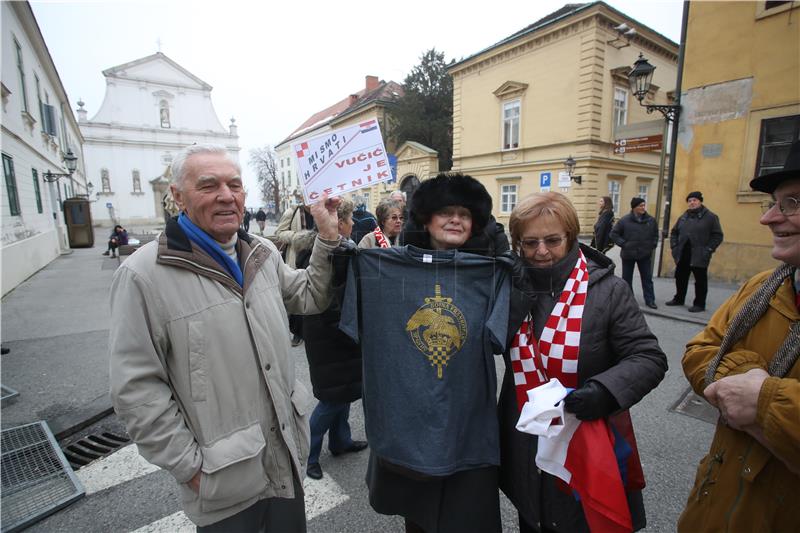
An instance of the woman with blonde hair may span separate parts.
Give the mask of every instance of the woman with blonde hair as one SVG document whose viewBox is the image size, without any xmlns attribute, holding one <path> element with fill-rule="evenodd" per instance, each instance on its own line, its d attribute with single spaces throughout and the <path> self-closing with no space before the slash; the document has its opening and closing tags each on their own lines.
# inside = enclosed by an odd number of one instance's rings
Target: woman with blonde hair
<svg viewBox="0 0 800 533">
<path fill-rule="evenodd" d="M 599 251 L 578 243 L 580 228 L 577 213 L 568 198 L 558 192 L 545 192 L 526 196 L 509 216 L 512 247 L 517 256 L 517 273 L 511 296 L 504 382 L 498 406 L 501 430 L 501 488 L 518 509 L 521 532 L 540 531 L 575 532 L 606 529 L 591 502 L 596 494 L 582 491 L 583 473 L 574 473 L 568 489 L 554 474 L 559 473 L 538 460 L 540 432 L 523 432 L 526 422 L 523 408 L 531 409 L 539 386 L 563 387 L 563 426 L 574 428 L 586 423 L 584 430 L 597 427 L 591 420 L 609 425 L 601 435 L 620 434 L 630 447 L 623 474 L 614 460 L 604 468 L 589 455 L 590 466 L 618 482 L 604 487 L 599 497 L 616 493 L 627 529 L 637 530 L 646 526 L 641 491 L 644 485 L 628 410 L 659 384 L 667 369 L 666 358 L 648 327 L 626 283 L 613 274 L 614 264 Z M 610 450 L 610 440 L 603 444 Z"/>
</svg>

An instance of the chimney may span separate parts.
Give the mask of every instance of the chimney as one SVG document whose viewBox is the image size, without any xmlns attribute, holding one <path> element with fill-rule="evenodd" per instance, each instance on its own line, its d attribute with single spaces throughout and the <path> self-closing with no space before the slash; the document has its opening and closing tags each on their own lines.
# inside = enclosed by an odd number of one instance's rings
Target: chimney
<svg viewBox="0 0 800 533">
<path fill-rule="evenodd" d="M 375 89 L 379 86 L 379 78 L 376 76 L 367 75 L 366 78 L 366 91 L 371 91 Z"/>
<path fill-rule="evenodd" d="M 352 106 L 358 101 L 359 97 L 357 94 L 351 94 L 349 97 L 349 106 Z"/>
</svg>

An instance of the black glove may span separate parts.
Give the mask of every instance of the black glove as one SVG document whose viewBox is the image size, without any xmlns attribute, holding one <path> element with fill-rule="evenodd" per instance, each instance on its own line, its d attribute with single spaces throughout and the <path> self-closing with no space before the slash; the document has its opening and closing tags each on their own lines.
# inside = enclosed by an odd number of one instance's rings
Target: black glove
<svg viewBox="0 0 800 533">
<path fill-rule="evenodd" d="M 564 401 L 566 412 L 574 413 L 579 420 L 594 420 L 606 417 L 618 410 L 620 407 L 616 400 L 608 390 L 599 382 L 590 380 L 585 383 L 583 387 L 577 389 L 568 395 Z"/>
</svg>

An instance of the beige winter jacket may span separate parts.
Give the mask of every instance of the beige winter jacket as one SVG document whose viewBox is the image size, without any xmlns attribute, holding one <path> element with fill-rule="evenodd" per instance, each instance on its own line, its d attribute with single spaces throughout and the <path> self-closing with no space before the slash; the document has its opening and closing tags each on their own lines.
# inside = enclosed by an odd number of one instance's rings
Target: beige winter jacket
<svg viewBox="0 0 800 533">
<path fill-rule="evenodd" d="M 297 379 L 290 356 L 287 311 L 298 314 L 319 313 L 328 306 L 331 270 L 328 255 L 337 243 L 316 239 L 308 270 L 295 270 L 286 266 L 272 243 L 240 231 L 237 249 L 243 265 L 244 283 L 243 289 L 207 254 L 191 244 L 174 220 L 159 239 L 142 247 L 119 267 L 114 277 L 111 292 L 110 376 L 113 405 L 145 459 L 170 472 L 178 481 L 185 512 L 196 525 L 208 525 L 235 514 L 262 498 L 295 496 L 293 479 L 303 479 L 309 444 L 308 411 L 313 398 Z M 185 484 L 202 469 L 199 495 Z"/>
</svg>

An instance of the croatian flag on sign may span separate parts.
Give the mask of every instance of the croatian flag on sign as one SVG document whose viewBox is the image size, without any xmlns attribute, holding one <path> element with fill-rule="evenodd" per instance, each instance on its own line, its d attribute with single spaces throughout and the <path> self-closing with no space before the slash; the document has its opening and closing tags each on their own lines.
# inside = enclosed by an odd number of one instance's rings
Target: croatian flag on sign
<svg viewBox="0 0 800 533">
<path fill-rule="evenodd" d="M 542 470 L 564 481 L 580 498 L 586 519 L 592 532 L 632 532 L 632 523 L 621 468 L 626 470 L 632 451 L 622 437 L 610 427 L 606 420 L 580 421 L 572 414 L 564 411 L 562 401 L 569 391 L 556 379 L 552 379 L 547 383 L 528 391 L 528 400 L 523 407 L 517 427 L 521 431 L 539 436 L 536 459 L 537 466 Z"/>
</svg>

